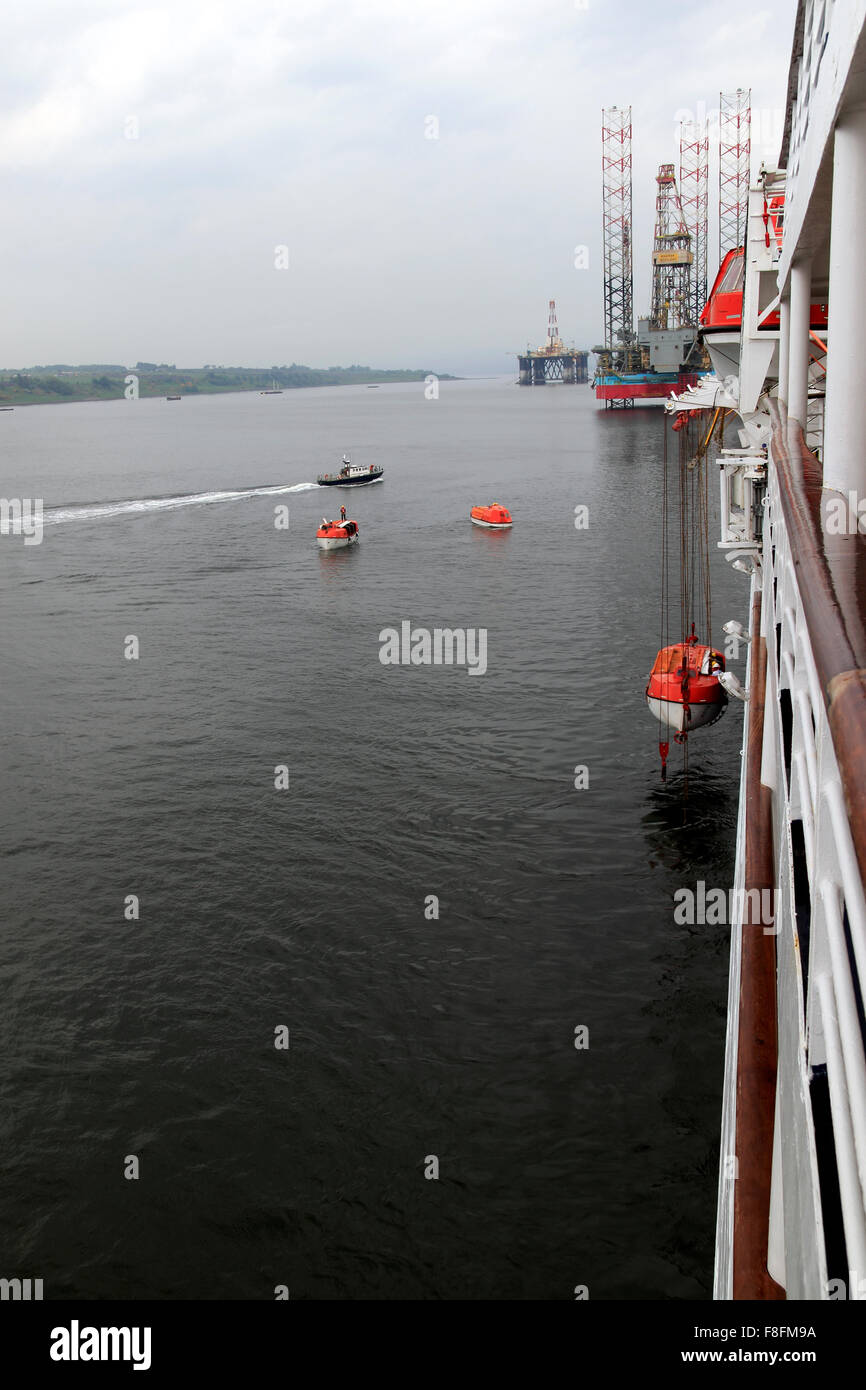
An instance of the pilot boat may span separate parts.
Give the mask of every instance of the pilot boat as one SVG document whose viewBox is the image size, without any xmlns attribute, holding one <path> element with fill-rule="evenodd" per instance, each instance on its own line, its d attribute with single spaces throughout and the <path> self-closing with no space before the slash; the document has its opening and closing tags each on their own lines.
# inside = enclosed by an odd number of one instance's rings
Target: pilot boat
<svg viewBox="0 0 866 1390">
<path fill-rule="evenodd" d="M 361 485 L 376 482 L 383 476 L 384 469 L 371 464 L 366 467 L 352 464 L 348 456 L 344 454 L 341 463 L 341 469 L 335 474 L 325 474 L 317 476 L 317 483 L 322 486 L 345 485 Z"/>
</svg>

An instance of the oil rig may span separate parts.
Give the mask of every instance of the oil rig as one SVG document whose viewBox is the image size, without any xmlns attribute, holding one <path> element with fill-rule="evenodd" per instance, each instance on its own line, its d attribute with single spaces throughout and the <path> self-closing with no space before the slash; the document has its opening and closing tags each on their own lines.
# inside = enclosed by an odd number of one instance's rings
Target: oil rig
<svg viewBox="0 0 866 1390">
<path fill-rule="evenodd" d="M 534 350 L 528 346 L 526 352 L 518 355 L 519 371 L 518 385 L 540 385 L 560 380 L 563 384 L 586 384 L 588 380 L 588 350 L 579 350 L 567 347 L 560 338 L 557 321 L 555 302 L 552 298 L 549 302 L 547 338 L 545 344 Z"/>
<path fill-rule="evenodd" d="M 697 374 L 709 365 L 697 334 L 707 296 L 708 188 L 708 137 L 705 123 L 683 122 L 680 127 L 679 186 L 674 163 L 658 167 L 650 313 L 634 329 L 632 251 L 632 108 L 611 108 L 602 111 L 602 144 L 605 342 L 596 349 L 595 395 L 609 410 L 663 400 L 697 383 Z M 735 96 L 720 95 L 720 158 L 719 201 L 720 259 L 732 245 L 743 245 L 749 176 L 750 94 L 739 89 Z"/>
</svg>

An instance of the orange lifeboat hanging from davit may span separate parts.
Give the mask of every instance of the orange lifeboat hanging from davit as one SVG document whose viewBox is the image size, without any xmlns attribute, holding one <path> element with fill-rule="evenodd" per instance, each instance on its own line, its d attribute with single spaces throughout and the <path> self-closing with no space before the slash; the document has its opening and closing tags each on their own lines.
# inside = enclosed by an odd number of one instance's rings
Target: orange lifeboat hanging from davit
<svg viewBox="0 0 866 1390">
<path fill-rule="evenodd" d="M 719 674 L 725 670 L 724 655 L 709 646 L 699 643 L 692 624 L 692 632 L 685 641 L 664 648 L 658 653 L 650 675 L 646 693 L 647 703 L 653 715 L 659 720 L 663 732 L 673 730 L 676 743 L 685 743 L 689 732 L 715 723 L 723 714 L 728 702 L 727 692 L 719 682 Z M 663 778 L 669 745 L 667 741 L 659 741 Z"/>
</svg>

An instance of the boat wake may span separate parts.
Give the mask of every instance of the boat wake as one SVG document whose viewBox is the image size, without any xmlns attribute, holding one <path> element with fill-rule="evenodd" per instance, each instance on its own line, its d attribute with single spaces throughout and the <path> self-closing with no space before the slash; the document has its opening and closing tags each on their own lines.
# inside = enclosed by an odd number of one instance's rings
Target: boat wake
<svg viewBox="0 0 866 1390">
<path fill-rule="evenodd" d="M 43 521 L 45 525 L 161 512 L 191 506 L 240 501 L 263 496 L 273 496 L 317 490 L 318 486 L 314 481 L 290 485 L 276 485 L 241 489 L 81 504 L 74 504 L 44 508 Z"/>
</svg>

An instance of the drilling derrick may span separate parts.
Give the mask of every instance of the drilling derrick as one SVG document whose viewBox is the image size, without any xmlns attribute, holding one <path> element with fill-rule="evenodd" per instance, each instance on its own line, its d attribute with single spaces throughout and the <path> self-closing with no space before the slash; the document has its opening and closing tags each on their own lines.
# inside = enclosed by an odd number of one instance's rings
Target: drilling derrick
<svg viewBox="0 0 866 1390">
<path fill-rule="evenodd" d="M 606 370 L 626 371 L 639 364 L 640 356 L 634 345 L 632 246 L 632 138 L 631 107 L 621 110 L 615 107 L 603 111 L 602 125 L 604 298 L 605 335 L 604 352 L 599 354 L 599 366 Z M 606 407 L 632 405 L 631 400 L 605 401 Z"/>
<path fill-rule="evenodd" d="M 750 129 L 751 123 L 750 90 L 737 89 L 735 94 L 720 94 L 719 144 L 719 264 L 729 250 L 745 246 L 750 170 Z"/>
<path fill-rule="evenodd" d="M 708 282 L 708 158 L 709 138 L 704 124 L 682 123 L 680 130 L 679 188 L 686 224 L 692 238 L 691 247 L 693 256 L 691 280 L 690 322 L 697 325 L 707 300 Z"/>
<path fill-rule="evenodd" d="M 549 302 L 549 309 L 547 339 L 546 350 L 549 353 L 561 353 L 564 347 L 559 336 L 555 303 L 552 298 Z"/>
<path fill-rule="evenodd" d="M 676 183 L 673 163 L 659 166 L 657 181 L 656 218 L 653 253 L 652 298 L 649 327 L 658 331 L 679 329 L 693 322 L 691 315 L 691 273 L 693 258 L 690 236 Z"/>
</svg>

